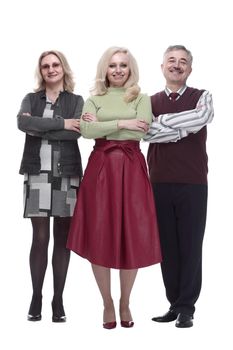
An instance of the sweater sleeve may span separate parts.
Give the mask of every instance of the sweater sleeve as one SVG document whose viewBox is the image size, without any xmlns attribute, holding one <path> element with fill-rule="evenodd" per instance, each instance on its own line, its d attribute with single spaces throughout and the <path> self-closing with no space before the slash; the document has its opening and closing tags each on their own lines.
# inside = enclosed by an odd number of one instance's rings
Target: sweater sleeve
<svg viewBox="0 0 233 350">
<path fill-rule="evenodd" d="M 49 140 L 75 140 L 77 139 L 82 135 L 78 132 L 64 129 L 62 130 L 52 130 L 42 134 L 41 137 L 42 137 Z M 82 110 L 84 103 L 82 96 L 78 96 L 77 101 L 76 107 L 75 108 L 74 113 L 72 117 L 74 119 L 80 119 L 82 112 Z"/>
<path fill-rule="evenodd" d="M 37 132 L 46 132 L 52 130 L 60 130 L 64 129 L 64 120 L 63 118 L 59 116 L 55 116 L 54 118 L 44 118 L 36 116 L 32 116 L 31 113 L 31 107 L 30 96 L 28 93 L 23 100 L 21 104 L 21 107 L 19 112 L 17 116 L 17 120 L 18 128 L 22 131 L 28 133 L 36 131 Z M 27 113 L 29 115 L 24 115 Z"/>
<path fill-rule="evenodd" d="M 104 121 L 98 122 L 100 121 L 94 122 L 87 122 L 81 119 L 80 124 L 80 129 L 81 133 L 84 138 L 92 139 L 99 138 L 109 135 L 118 130 L 118 120 Z M 96 116 L 97 112 L 97 107 L 91 97 L 85 102 L 83 110 L 83 114 L 87 112 L 92 114 Z"/>
<path fill-rule="evenodd" d="M 151 124 L 152 120 L 152 112 L 150 98 L 148 95 L 144 94 L 140 95 L 139 101 L 138 101 L 136 109 L 137 113 L 137 119 L 140 119 L 145 121 L 149 124 Z"/>
<path fill-rule="evenodd" d="M 152 112 L 150 98 L 148 95 L 144 94 L 140 94 L 136 101 L 135 100 L 136 119 L 144 120 L 146 122 L 150 125 L 152 121 Z M 119 139 L 126 140 L 141 140 L 146 134 L 145 132 L 130 130 L 125 129 L 121 129 L 119 133 L 120 135 Z M 115 134 L 117 133 L 112 133 L 114 134 L 109 135 L 108 139 L 115 139 L 117 135 Z"/>
</svg>

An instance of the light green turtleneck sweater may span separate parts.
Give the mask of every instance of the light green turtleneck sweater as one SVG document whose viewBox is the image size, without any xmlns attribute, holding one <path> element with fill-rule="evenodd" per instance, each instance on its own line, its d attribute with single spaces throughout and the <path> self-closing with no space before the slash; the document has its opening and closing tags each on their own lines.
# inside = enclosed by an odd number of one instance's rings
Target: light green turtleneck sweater
<svg viewBox="0 0 233 350">
<path fill-rule="evenodd" d="M 152 120 L 151 102 L 149 96 L 144 94 L 139 94 L 137 98 L 131 102 L 127 103 L 124 100 L 125 88 L 109 88 L 107 94 L 100 96 L 92 96 L 88 98 L 83 107 L 83 113 L 89 112 L 97 117 L 98 122 L 86 122 L 81 119 L 80 127 L 81 133 L 84 138 L 92 138 L 94 139 L 104 137 L 109 140 L 140 140 L 146 134 L 139 131 L 134 131 L 123 129 L 118 130 L 117 124 L 118 120 L 131 119 L 139 119 L 144 120 L 150 124 Z"/>
</svg>

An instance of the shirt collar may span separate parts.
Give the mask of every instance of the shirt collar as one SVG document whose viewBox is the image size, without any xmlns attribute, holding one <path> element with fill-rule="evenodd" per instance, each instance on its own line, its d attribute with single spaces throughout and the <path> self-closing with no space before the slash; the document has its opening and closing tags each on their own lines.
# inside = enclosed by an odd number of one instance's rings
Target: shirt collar
<svg viewBox="0 0 233 350">
<path fill-rule="evenodd" d="M 184 85 L 184 86 L 180 88 L 180 89 L 176 92 L 180 94 L 180 96 L 184 93 L 187 87 L 187 85 Z M 165 90 L 165 92 L 168 97 L 171 92 L 172 92 L 166 85 Z"/>
</svg>

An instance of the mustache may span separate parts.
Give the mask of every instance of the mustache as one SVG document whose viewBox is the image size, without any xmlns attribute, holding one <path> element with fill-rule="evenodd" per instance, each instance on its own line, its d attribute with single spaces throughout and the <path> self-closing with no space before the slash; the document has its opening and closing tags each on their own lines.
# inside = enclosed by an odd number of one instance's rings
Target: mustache
<svg viewBox="0 0 233 350">
<path fill-rule="evenodd" d="M 177 67 L 173 67 L 173 71 L 174 70 L 178 72 L 183 72 L 183 70 L 181 68 Z"/>
</svg>

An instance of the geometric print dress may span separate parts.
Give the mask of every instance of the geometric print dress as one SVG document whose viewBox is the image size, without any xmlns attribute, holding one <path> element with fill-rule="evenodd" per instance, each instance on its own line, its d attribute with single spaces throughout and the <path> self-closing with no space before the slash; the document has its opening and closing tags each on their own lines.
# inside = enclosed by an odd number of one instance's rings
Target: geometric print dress
<svg viewBox="0 0 233 350">
<path fill-rule="evenodd" d="M 24 174 L 24 218 L 37 217 L 72 217 L 76 201 L 76 196 L 79 185 L 79 177 L 61 177 L 58 172 L 60 155 L 60 147 L 58 141 L 51 141 L 44 139 L 42 139 L 40 152 L 41 166 L 40 174 L 34 175 Z M 46 118 L 53 118 L 54 114 L 53 106 L 51 102 L 47 99 L 45 109 L 43 115 Z"/>
</svg>

